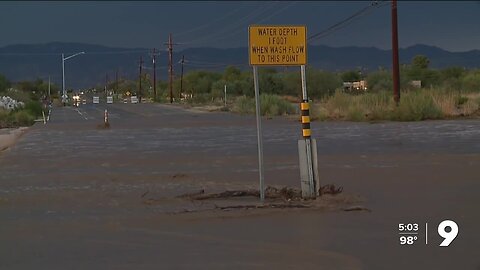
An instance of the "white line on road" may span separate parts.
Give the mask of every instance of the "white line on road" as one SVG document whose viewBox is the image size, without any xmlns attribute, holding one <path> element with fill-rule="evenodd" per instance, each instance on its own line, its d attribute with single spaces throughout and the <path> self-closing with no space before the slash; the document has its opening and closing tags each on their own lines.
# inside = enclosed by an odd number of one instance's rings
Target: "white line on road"
<svg viewBox="0 0 480 270">
<path fill-rule="evenodd" d="M 82 113 L 82 111 L 81 113 L 79 109 L 74 109 L 86 120 L 88 120 L 88 117 L 84 116 Z"/>
</svg>

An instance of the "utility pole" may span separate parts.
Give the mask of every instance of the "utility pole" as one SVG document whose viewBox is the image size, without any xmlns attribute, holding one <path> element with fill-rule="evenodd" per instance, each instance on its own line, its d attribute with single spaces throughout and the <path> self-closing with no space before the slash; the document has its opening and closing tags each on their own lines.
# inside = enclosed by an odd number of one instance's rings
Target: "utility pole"
<svg viewBox="0 0 480 270">
<path fill-rule="evenodd" d="M 50 102 L 51 100 L 51 86 L 50 75 L 49 77 L 48 92 L 48 96 Z"/>
<path fill-rule="evenodd" d="M 169 58 L 169 79 L 170 97 L 170 103 L 173 103 L 173 45 L 180 45 L 177 43 L 174 44 L 172 40 L 172 35 L 170 32 L 169 37 L 169 39 L 167 43 L 165 43 L 163 44 L 168 46 Z"/>
<path fill-rule="evenodd" d="M 144 58 L 140 57 L 139 66 L 139 94 L 138 92 L 139 103 L 141 103 L 141 99 L 142 95 L 141 97 L 142 87 L 141 83 L 142 75 L 142 71 L 143 59 Z"/>
<path fill-rule="evenodd" d="M 182 55 L 181 66 L 181 75 L 180 88 L 180 92 L 183 93 L 183 82 L 184 66 L 184 55 Z"/>
<path fill-rule="evenodd" d="M 115 76 L 115 94 L 119 93 L 118 92 L 118 69 L 116 69 Z"/>
<path fill-rule="evenodd" d="M 153 52 L 153 83 L 154 97 L 154 101 L 155 103 L 157 99 L 156 84 L 156 50 L 154 47 Z"/>
<path fill-rule="evenodd" d="M 108 73 L 106 73 L 105 78 L 105 96 L 108 96 L 107 90 L 108 82 Z"/>
<path fill-rule="evenodd" d="M 397 0 L 391 0 L 391 9 L 392 31 L 392 64 L 393 62 L 392 72 L 394 96 L 394 101 L 398 107 L 400 100 L 400 90 L 399 65 L 398 42 L 398 36 L 397 13 Z"/>
<path fill-rule="evenodd" d="M 173 48 L 172 39 L 172 35 L 170 32 L 169 37 L 168 43 L 169 59 L 169 80 L 170 98 L 170 103 L 173 103 Z"/>
</svg>

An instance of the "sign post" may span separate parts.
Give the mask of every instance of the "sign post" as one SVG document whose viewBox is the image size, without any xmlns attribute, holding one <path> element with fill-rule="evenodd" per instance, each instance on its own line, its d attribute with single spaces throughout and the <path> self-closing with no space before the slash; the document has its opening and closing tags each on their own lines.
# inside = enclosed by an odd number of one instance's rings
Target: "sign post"
<svg viewBox="0 0 480 270">
<path fill-rule="evenodd" d="M 225 83 L 224 88 L 224 106 L 226 109 L 227 105 L 227 86 Z"/>
<path fill-rule="evenodd" d="M 255 91 L 256 111 L 257 136 L 258 153 L 259 163 L 259 179 L 260 185 L 259 183 L 260 198 L 263 203 L 265 196 L 264 180 L 263 159 L 263 153 L 262 132 L 260 104 L 259 89 L 258 75 L 258 71 L 257 66 L 253 66 L 254 86 Z"/>
<path fill-rule="evenodd" d="M 303 140 L 298 141 L 299 149 L 300 173 L 302 189 L 302 197 L 307 198 L 314 198 L 319 195 L 319 187 L 317 157 L 315 140 L 311 138 L 309 111 L 309 107 L 306 84 L 305 67 L 307 60 L 306 26 L 264 26 L 256 25 L 249 27 L 249 62 L 253 69 L 255 93 L 259 164 L 260 186 L 260 195 L 262 202 L 264 199 L 264 183 L 263 160 L 263 152 L 259 94 L 258 75 L 258 66 L 301 66 L 302 86 L 303 102 L 301 103 L 302 113 L 302 128 Z"/>
<path fill-rule="evenodd" d="M 301 104 L 301 111 L 302 133 L 304 140 L 299 140 L 299 154 L 300 168 L 302 191 L 302 197 L 307 198 L 315 198 L 319 195 L 319 180 L 317 164 L 316 142 L 315 139 L 311 138 L 310 119 L 309 114 L 309 103 L 306 86 L 306 74 L 305 65 L 301 65 L 301 71 L 302 91 L 303 101 Z"/>
</svg>

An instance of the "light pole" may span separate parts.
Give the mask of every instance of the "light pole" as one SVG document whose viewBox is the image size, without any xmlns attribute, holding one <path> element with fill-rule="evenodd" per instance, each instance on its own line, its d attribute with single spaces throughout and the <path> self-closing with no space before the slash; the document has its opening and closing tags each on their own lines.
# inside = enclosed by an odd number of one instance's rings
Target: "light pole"
<svg viewBox="0 0 480 270">
<path fill-rule="evenodd" d="M 65 84 L 65 73 L 64 64 L 65 60 L 67 60 L 81 54 L 85 54 L 85 52 L 81 51 L 83 52 L 79 52 L 67 57 L 64 57 L 64 53 L 62 53 L 62 99 L 64 107 L 66 103 L 66 99 Z"/>
</svg>

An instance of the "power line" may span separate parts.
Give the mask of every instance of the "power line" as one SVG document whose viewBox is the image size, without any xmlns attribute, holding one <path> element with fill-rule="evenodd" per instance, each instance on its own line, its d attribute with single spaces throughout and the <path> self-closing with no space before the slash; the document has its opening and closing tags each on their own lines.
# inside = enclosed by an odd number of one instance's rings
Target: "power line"
<svg viewBox="0 0 480 270">
<path fill-rule="evenodd" d="M 223 35 L 223 34 L 232 32 L 240 27 L 244 27 L 245 22 L 247 22 L 252 19 L 256 18 L 264 13 L 269 11 L 273 7 L 278 3 L 273 4 L 268 2 L 263 4 L 260 8 L 256 9 L 250 13 L 236 21 L 209 35 L 204 36 L 185 43 L 186 44 L 200 44 L 205 41 L 209 42 L 213 39 Z"/>
<path fill-rule="evenodd" d="M 189 66 L 201 68 L 217 68 L 231 66 L 238 66 L 238 67 L 243 66 L 247 66 L 250 65 L 246 63 L 244 64 L 238 63 L 234 64 L 230 63 L 215 63 L 209 62 L 195 61 L 191 61 L 185 60 L 184 63 L 184 65 Z"/>
<path fill-rule="evenodd" d="M 107 54 L 132 54 L 143 53 L 148 54 L 149 52 L 149 50 L 147 49 L 143 50 L 134 50 L 116 51 L 98 52 L 87 52 L 84 54 L 92 54 L 96 55 Z"/>
<path fill-rule="evenodd" d="M 337 31 L 351 23 L 356 19 L 360 18 L 360 17 L 365 15 L 369 12 L 370 12 L 375 8 L 379 8 L 384 6 L 389 3 L 382 1 L 382 4 L 379 4 L 378 1 L 373 1 L 370 5 L 365 7 L 354 13 L 348 17 L 317 33 L 310 36 L 307 40 L 309 41 L 321 38 L 326 36 L 336 31 Z"/>
<path fill-rule="evenodd" d="M 285 6 L 272 13 L 272 14 L 267 17 L 264 18 L 259 21 L 255 22 L 255 24 L 259 24 L 270 19 L 275 16 L 276 16 L 284 11 L 288 8 L 296 4 L 296 2 L 290 2 Z M 246 27 L 240 27 L 239 29 L 233 32 L 231 32 L 225 35 L 223 35 L 217 38 L 213 39 L 205 40 L 209 42 L 223 40 L 235 35 L 237 35 L 242 32 L 244 31 L 248 31 L 246 29 Z"/>
<path fill-rule="evenodd" d="M 226 18 L 231 18 L 232 15 L 238 12 L 241 8 L 240 7 L 228 13 L 221 17 L 209 22 L 191 29 L 179 33 L 175 33 L 175 35 L 176 37 L 185 35 L 186 34 L 198 31 L 198 30 L 203 29 L 209 26 Z"/>
<path fill-rule="evenodd" d="M 269 16 L 260 20 L 261 21 L 259 21 L 255 23 L 259 24 L 270 19 L 271 18 L 281 13 L 288 8 L 292 7 L 294 5 L 298 3 L 294 1 L 293 1 L 289 3 L 284 7 L 280 9 L 279 9 L 273 13 Z"/>
<path fill-rule="evenodd" d="M 0 53 L 0 56 L 59 56 L 63 54 L 61 53 L 30 53 L 20 52 L 18 53 Z M 67 54 L 69 54 L 68 52 Z"/>
<path fill-rule="evenodd" d="M 59 56 L 63 54 L 61 53 L 48 53 L 32 52 L 34 53 L 26 52 L 13 52 L 11 53 L 8 52 L 4 53 L 0 53 L 0 56 Z M 106 54 L 132 54 L 147 53 L 150 51 L 148 50 L 124 50 L 122 51 L 117 51 L 91 52 L 85 52 L 85 54 L 99 55 Z M 71 54 L 73 53 L 65 52 L 67 53 L 62 53 L 65 54 Z"/>
</svg>

